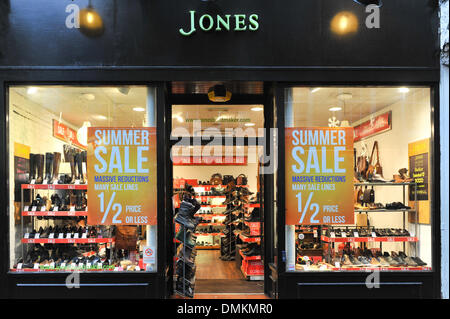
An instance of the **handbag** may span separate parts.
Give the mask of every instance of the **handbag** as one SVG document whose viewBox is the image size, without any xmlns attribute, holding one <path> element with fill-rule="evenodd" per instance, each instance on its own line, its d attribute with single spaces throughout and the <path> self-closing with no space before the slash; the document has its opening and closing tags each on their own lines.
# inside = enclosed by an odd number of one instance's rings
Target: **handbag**
<svg viewBox="0 0 450 319">
<path fill-rule="evenodd" d="M 115 245 L 117 249 L 134 250 L 136 249 L 137 241 L 137 226 L 131 225 L 125 225 L 121 226 L 116 226 L 116 234 Z"/>
<path fill-rule="evenodd" d="M 222 175 L 218 173 L 214 173 L 216 174 L 213 174 L 210 180 L 210 184 L 213 185 L 222 185 Z"/>
<path fill-rule="evenodd" d="M 236 185 L 247 185 L 248 180 L 245 174 L 240 174 L 236 179 Z"/>
<path fill-rule="evenodd" d="M 224 175 L 223 178 L 222 182 L 224 186 L 225 185 L 226 185 L 232 181 L 234 181 L 234 177 L 231 175 Z"/>
<path fill-rule="evenodd" d="M 356 187 L 354 191 L 354 204 L 359 203 L 361 203 L 360 198 L 362 194 L 362 188 L 360 187 Z"/>
<path fill-rule="evenodd" d="M 379 154 L 378 141 L 375 141 L 372 150 L 370 158 L 368 167 L 365 175 L 367 179 L 371 179 L 372 178 L 374 174 L 378 174 L 383 177 L 383 174 L 381 165 L 379 159 Z M 375 150 L 376 150 L 377 157 L 375 165 L 373 165 L 373 158 Z"/>
</svg>

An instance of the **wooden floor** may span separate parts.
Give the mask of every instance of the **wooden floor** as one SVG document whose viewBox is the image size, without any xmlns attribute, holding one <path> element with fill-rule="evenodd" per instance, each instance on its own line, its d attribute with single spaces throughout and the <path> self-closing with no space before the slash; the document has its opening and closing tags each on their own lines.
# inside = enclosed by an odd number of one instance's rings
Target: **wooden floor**
<svg viewBox="0 0 450 319">
<path fill-rule="evenodd" d="M 195 260 L 196 266 L 196 280 L 199 279 L 245 279 L 242 273 L 236 265 L 235 261 L 223 261 L 219 259 L 220 255 L 220 250 L 197 250 L 197 255 Z"/>
</svg>

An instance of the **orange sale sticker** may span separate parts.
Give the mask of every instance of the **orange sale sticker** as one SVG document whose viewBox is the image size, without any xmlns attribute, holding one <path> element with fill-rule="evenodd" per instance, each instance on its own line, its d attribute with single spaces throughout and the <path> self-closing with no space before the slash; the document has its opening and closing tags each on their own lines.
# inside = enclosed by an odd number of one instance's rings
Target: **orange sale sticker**
<svg viewBox="0 0 450 319">
<path fill-rule="evenodd" d="M 353 128 L 322 128 L 312 127 L 310 128 L 285 128 L 286 168 L 285 180 L 286 196 L 286 224 L 291 225 L 354 224 L 353 187 Z"/>
<path fill-rule="evenodd" d="M 105 225 L 156 225 L 157 209 L 156 195 L 157 191 L 156 152 L 156 128 L 117 128 L 89 127 L 88 133 L 87 169 L 88 181 L 88 223 L 92 225 L 98 224 Z"/>
</svg>

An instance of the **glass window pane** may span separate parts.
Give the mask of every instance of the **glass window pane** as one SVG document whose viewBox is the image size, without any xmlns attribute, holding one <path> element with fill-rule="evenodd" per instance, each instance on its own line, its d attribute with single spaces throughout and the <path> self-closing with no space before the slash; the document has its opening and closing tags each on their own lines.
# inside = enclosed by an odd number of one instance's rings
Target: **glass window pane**
<svg viewBox="0 0 450 319">
<path fill-rule="evenodd" d="M 15 271 L 63 271 L 67 270 L 92 271 L 156 271 L 156 196 L 151 200 L 141 194 L 149 188 L 156 191 L 155 97 L 153 88 L 144 86 L 107 87 L 103 86 L 11 86 L 9 90 L 9 150 L 10 211 L 15 213 L 10 214 L 10 270 Z"/>
<path fill-rule="evenodd" d="M 429 271 L 432 266 L 431 228 L 432 218 L 432 157 L 430 88 L 421 87 L 294 87 L 285 90 L 286 216 L 286 245 L 287 271 L 364 271 L 369 268 L 385 271 Z"/>
</svg>

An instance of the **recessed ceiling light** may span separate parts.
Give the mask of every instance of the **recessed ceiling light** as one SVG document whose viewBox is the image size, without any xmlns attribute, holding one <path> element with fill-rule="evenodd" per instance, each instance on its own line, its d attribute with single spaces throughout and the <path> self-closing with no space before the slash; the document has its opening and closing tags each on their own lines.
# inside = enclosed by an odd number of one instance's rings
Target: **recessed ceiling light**
<svg viewBox="0 0 450 319">
<path fill-rule="evenodd" d="M 401 93 L 408 93 L 409 92 L 409 88 L 405 87 L 401 87 L 397 90 Z"/>
<path fill-rule="evenodd" d="M 329 111 L 333 111 L 332 112 L 343 110 L 342 109 L 341 107 L 331 107 L 330 106 Z"/>
<path fill-rule="evenodd" d="M 93 117 L 98 120 L 105 120 L 108 118 L 106 116 L 102 115 L 94 115 Z"/>
<path fill-rule="evenodd" d="M 134 106 L 133 111 L 140 112 L 144 112 L 145 110 L 145 108 L 141 107 L 135 107 Z"/>
<path fill-rule="evenodd" d="M 263 107 L 254 107 L 250 109 L 252 110 L 250 111 L 255 111 L 255 112 L 259 111 L 263 111 Z"/>
<path fill-rule="evenodd" d="M 255 126 L 255 123 L 245 123 L 245 126 L 249 127 L 254 126 Z"/>
<path fill-rule="evenodd" d="M 95 98 L 96 98 L 94 94 L 90 93 L 85 93 L 80 96 L 86 100 L 91 101 L 95 100 Z"/>
<path fill-rule="evenodd" d="M 38 90 L 37 87 L 28 87 L 27 92 L 27 94 L 35 94 L 37 91 Z"/>
<path fill-rule="evenodd" d="M 320 90 L 322 88 L 317 87 L 315 88 L 310 88 L 310 92 L 313 93 L 314 93 Z"/>
</svg>

